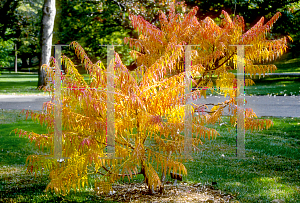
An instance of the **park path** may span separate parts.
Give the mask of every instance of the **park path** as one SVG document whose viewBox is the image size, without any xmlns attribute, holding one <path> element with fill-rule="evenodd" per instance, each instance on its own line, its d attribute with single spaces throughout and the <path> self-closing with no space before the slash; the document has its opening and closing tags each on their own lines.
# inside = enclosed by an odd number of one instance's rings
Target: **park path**
<svg viewBox="0 0 300 203">
<path fill-rule="evenodd" d="M 300 96 L 244 96 L 247 101 L 245 108 L 251 108 L 255 112 L 258 117 L 264 116 L 285 117 L 300 117 Z M 31 96 L 25 95 L 27 96 L 7 95 L 0 95 L 0 109 L 15 109 L 20 110 L 24 109 L 37 110 L 42 110 L 43 104 L 45 102 L 50 101 L 51 97 L 49 96 L 39 96 L 35 95 Z M 203 103 L 219 103 L 224 101 L 230 97 L 225 98 L 221 96 L 208 96 L 207 99 L 202 98 L 192 102 L 196 104 Z"/>
<path fill-rule="evenodd" d="M 51 96 L 35 95 L 0 95 L 0 109 L 11 109 L 20 110 L 24 109 L 33 110 L 42 110 L 43 104 L 43 103 L 51 100 Z"/>
<path fill-rule="evenodd" d="M 245 96 L 247 103 L 244 108 L 252 108 L 258 117 L 264 116 L 287 117 L 300 117 L 300 96 Z M 50 96 L 36 95 L 29 96 L 27 95 L 0 95 L 0 109 L 15 109 L 20 110 L 24 109 L 37 110 L 42 110 L 43 103 L 50 100 Z M 214 96 L 210 97 L 208 96 L 205 102 L 201 99 L 193 102 L 197 104 L 200 103 L 215 103 L 222 102 L 230 98 L 226 98 L 219 96 Z M 296 72 L 290 72 L 286 73 L 266 73 L 266 76 L 270 75 L 285 76 L 300 76 L 300 73 Z"/>
</svg>

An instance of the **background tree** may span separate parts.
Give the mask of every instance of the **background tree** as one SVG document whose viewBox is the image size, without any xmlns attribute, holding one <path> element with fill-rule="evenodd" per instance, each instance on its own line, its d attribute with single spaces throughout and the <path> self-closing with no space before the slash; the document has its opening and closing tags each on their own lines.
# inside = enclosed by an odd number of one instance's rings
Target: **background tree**
<svg viewBox="0 0 300 203">
<path fill-rule="evenodd" d="M 125 176 L 131 179 L 133 175 L 143 174 L 150 192 L 163 187 L 163 181 L 158 176 L 171 171 L 186 174 L 187 172 L 182 162 L 187 158 L 184 153 L 184 139 L 188 140 L 192 149 L 196 149 L 205 137 L 214 137 L 218 134 L 215 129 L 205 127 L 205 124 L 214 124 L 221 121 L 221 116 L 225 107 L 229 106 L 232 114 L 231 124 L 235 125 L 240 110 L 237 106 L 234 97 L 239 90 L 228 91 L 232 99 L 212 108 L 210 114 L 195 114 L 195 108 L 191 109 L 192 119 L 192 138 L 187 138 L 183 135 L 185 110 L 185 101 L 206 95 L 206 91 L 198 90 L 185 95 L 185 72 L 176 73 L 175 68 L 184 54 L 183 47 L 174 45 L 201 44 L 201 49 L 192 51 L 192 77 L 200 75 L 200 81 L 205 82 L 204 77 L 214 74 L 219 76 L 216 87 L 232 87 L 236 85 L 235 76 L 227 71 L 226 63 L 231 60 L 236 64 L 235 49 L 227 47 L 231 44 L 254 44 L 246 50 L 246 72 L 251 74 L 269 72 L 265 67 L 256 66 L 252 64 L 253 59 L 262 60 L 270 59 L 275 55 L 280 54 L 286 47 L 286 40 L 266 40 L 265 36 L 280 14 L 276 14 L 270 21 L 264 24 L 262 19 L 253 27 L 243 34 L 244 23 L 242 17 L 237 17 L 232 21 L 227 13 L 223 12 L 225 17 L 222 21 L 222 27 L 217 26 L 208 16 L 204 21 L 199 22 L 196 18 L 197 7 L 182 18 L 175 13 L 175 8 L 171 7 L 168 18 L 162 12 L 160 16 L 161 30 L 147 22 L 142 17 L 131 16 L 135 28 L 139 28 L 140 39 L 126 39 L 130 46 L 139 48 L 143 53 L 137 51 L 133 54 L 139 54 L 137 61 L 142 65 L 130 72 L 122 62 L 119 55 L 115 53 L 114 67 L 116 76 L 114 81 L 115 87 L 115 144 L 116 156 L 123 159 L 105 159 L 106 137 L 106 109 L 107 95 L 105 90 L 107 82 L 107 73 L 101 62 L 93 64 L 79 44 L 75 42 L 71 44 L 76 54 L 83 63 L 90 75 L 90 82 L 86 82 L 76 69 L 69 57 L 63 56 L 62 60 L 66 68 L 66 74 L 63 79 L 63 125 L 63 157 L 69 157 L 61 166 L 57 161 L 40 155 L 28 156 L 28 171 L 36 172 L 49 169 L 51 181 L 47 187 L 57 192 L 66 192 L 83 188 L 88 182 L 89 174 L 96 174 L 95 190 L 105 190 L 105 186 Z M 27 117 L 30 113 L 33 119 L 46 124 L 50 130 L 49 134 L 42 135 L 31 132 L 16 130 L 20 135 L 26 135 L 39 146 L 48 146 L 53 147 L 53 109 L 55 105 L 51 101 L 45 104 L 45 109 L 43 113 L 26 112 Z M 268 129 L 272 124 L 271 120 L 255 119 L 255 113 L 250 109 L 246 109 L 244 129 L 257 130 Z M 48 69 L 49 76 L 55 77 L 52 70 Z M 149 54 L 149 64 L 146 60 L 145 54 Z M 211 87 L 211 81 L 207 81 L 206 86 Z M 49 86 L 53 94 L 53 86 Z M 246 80 L 247 85 L 252 81 Z M 274 66 L 265 66 L 270 68 Z"/>
<path fill-rule="evenodd" d="M 36 58 L 40 59 L 40 43 L 39 45 L 40 35 L 41 15 L 42 1 L 27 2 L 25 1 L 18 7 L 17 12 L 17 17 L 20 24 L 20 35 L 17 41 L 18 52 L 18 56 L 22 61 L 22 68 L 32 67 L 34 65 L 32 59 Z"/>
<path fill-rule="evenodd" d="M 300 27 L 300 1 L 292 3 L 288 4 L 287 4 L 285 8 L 280 12 L 282 12 L 282 16 L 278 21 L 274 27 L 274 32 L 276 33 L 274 37 L 276 37 L 284 35 L 289 35 L 293 38 L 293 42 L 289 44 L 290 48 L 290 52 L 292 53 L 292 57 L 296 58 L 300 56 L 300 51 L 298 48 L 300 45 L 300 36 L 299 31 Z"/>
<path fill-rule="evenodd" d="M 4 40 L 0 38 L 0 67 L 4 67 L 8 66 L 14 61 L 14 57 L 10 56 L 9 53 L 13 52 L 14 43 L 11 40 L 5 41 Z"/>
<path fill-rule="evenodd" d="M 100 60 L 106 65 L 106 47 L 98 45 L 115 44 L 122 44 L 124 37 L 137 37 L 136 33 L 132 28 L 129 18 L 129 13 L 136 14 L 140 14 L 144 16 L 152 22 L 157 23 L 158 21 L 158 14 L 156 13 L 159 9 L 164 11 L 170 8 L 166 0 L 159 1 L 147 0 L 139 1 L 133 0 L 125 1 L 121 0 L 115 1 L 78 1 L 64 0 L 62 6 L 62 18 L 59 28 L 60 31 L 58 37 L 62 44 L 69 44 L 73 41 L 76 41 L 84 47 L 87 53 L 91 58 L 92 61 L 96 61 Z M 134 66 L 131 62 L 133 61 L 129 53 L 129 47 L 126 46 L 115 47 L 123 60 L 124 64 L 130 67 Z M 77 66 L 78 70 L 83 74 L 85 71 L 80 62 L 72 51 L 68 51 L 68 49 L 64 49 L 64 53 L 68 55 Z M 185 9 L 183 4 L 177 4 L 175 9 L 179 12 L 181 12 Z M 154 11 L 156 14 L 154 20 L 153 17 Z"/>
<path fill-rule="evenodd" d="M 5 42 L 9 41 L 15 43 L 10 45 L 14 48 L 14 44 L 16 44 L 18 49 L 18 56 L 21 60 L 22 65 L 19 67 L 24 68 L 34 65 L 32 59 L 37 56 L 39 57 L 40 50 L 39 41 L 40 26 L 41 12 L 41 0 L 34 1 L 26 0 L 21 0 L 17 1 L 1 1 L 0 7 L 1 11 L 1 14 L 8 14 L 0 20 L 0 36 Z M 9 48 L 10 51 L 6 53 L 11 59 L 15 54 L 13 50 Z M 10 63 L 9 60 L 6 61 L 8 67 Z M 2 58 L 1 60 L 5 61 L 7 58 Z M 10 6 L 7 5 L 10 3 Z"/>
<path fill-rule="evenodd" d="M 200 7 L 196 15 L 202 21 L 206 16 L 210 16 L 212 18 L 218 18 L 221 14 L 222 10 L 226 10 L 230 15 L 234 14 L 243 16 L 243 17 L 248 24 L 246 28 L 252 27 L 259 19 L 260 17 L 264 17 L 269 20 L 276 12 L 282 12 L 287 9 L 288 6 L 293 4 L 299 2 L 299 0 L 286 0 L 282 1 L 272 0 L 230 0 L 220 1 L 222 0 L 210 1 L 188 0 L 185 0 L 185 2 L 189 8 L 196 6 Z"/>
<path fill-rule="evenodd" d="M 273 30 L 269 37 L 272 39 L 277 39 L 287 35 L 293 36 L 293 43 L 289 43 L 290 50 L 294 57 L 299 57 L 299 52 L 297 48 L 296 48 L 299 43 L 299 36 L 298 32 L 299 28 L 299 0 L 249 0 L 227 0 L 223 1 L 219 0 L 212 1 L 186 0 L 185 1 L 189 9 L 195 6 L 200 7 L 196 15 L 199 20 L 203 20 L 206 16 L 210 16 L 218 25 L 220 22 L 220 17 L 222 10 L 226 10 L 232 18 L 235 15 L 239 15 L 243 17 L 246 23 L 244 28 L 247 30 L 251 28 L 258 21 L 261 16 L 268 20 L 278 12 L 281 12 L 281 17 L 275 25 Z"/>
<path fill-rule="evenodd" d="M 41 54 L 40 67 L 44 64 L 50 65 L 49 64 L 49 62 L 51 54 L 52 43 L 53 33 L 54 21 L 56 12 L 55 5 L 55 0 L 44 0 L 43 13 L 42 23 L 41 32 Z M 45 77 L 46 75 L 42 68 L 40 68 L 39 67 L 39 75 L 38 86 L 44 86 L 45 84 Z"/>
<path fill-rule="evenodd" d="M 53 35 L 52 44 L 60 44 L 60 40 L 61 24 L 60 26 L 62 19 L 62 5 L 63 1 L 61 0 L 55 0 L 55 5 L 56 11 L 53 30 Z M 52 52 L 53 54 L 51 55 L 54 55 L 54 52 Z M 53 48 L 52 50 L 54 50 Z"/>
<path fill-rule="evenodd" d="M 4 0 L 0 2 L 0 37 L 5 40 L 7 40 L 11 38 L 12 37 L 12 33 L 7 33 L 7 29 L 12 29 L 16 22 L 15 17 L 16 10 L 21 0 Z"/>
<path fill-rule="evenodd" d="M 73 1 L 67 0 L 62 6 L 62 20 L 60 24 L 60 29 L 59 38 L 62 44 L 69 44 L 75 40 L 77 41 L 85 47 L 88 54 L 91 55 L 91 61 L 97 61 L 101 59 L 105 64 L 106 58 L 106 47 L 101 47 L 98 45 L 113 44 L 121 44 L 124 37 L 128 35 L 128 28 L 122 27 L 122 16 L 127 14 L 121 12 L 117 3 L 110 1 L 103 1 L 99 2 L 95 1 Z M 70 57 L 78 66 L 79 71 L 84 71 L 84 66 L 83 68 L 72 51 L 68 51 L 65 48 L 65 53 L 69 55 Z M 117 47 L 118 51 L 121 51 L 121 53 L 126 52 L 124 47 Z"/>
</svg>

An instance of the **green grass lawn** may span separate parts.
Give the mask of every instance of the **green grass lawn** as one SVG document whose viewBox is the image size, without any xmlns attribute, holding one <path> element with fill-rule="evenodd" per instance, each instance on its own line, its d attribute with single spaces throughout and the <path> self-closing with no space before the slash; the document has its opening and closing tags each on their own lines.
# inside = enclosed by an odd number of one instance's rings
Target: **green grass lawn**
<svg viewBox="0 0 300 203">
<path fill-rule="evenodd" d="M 27 73 L 12 73 L 10 74 L 4 74 L 0 75 L 0 94 L 47 94 L 42 91 L 37 89 L 38 80 L 38 76 L 37 74 Z"/>
<path fill-rule="evenodd" d="M 287 53 L 285 54 L 273 63 L 276 65 L 277 69 L 275 72 L 277 73 L 292 72 L 300 72 L 300 58 L 294 58 L 292 57 L 292 53 Z"/>
<path fill-rule="evenodd" d="M 194 154 L 194 161 L 190 161 L 185 164 L 188 170 L 188 176 L 183 178 L 186 183 L 195 183 L 210 184 L 212 181 L 218 183 L 215 187 L 229 194 L 233 194 L 241 202 L 269 202 L 274 199 L 283 199 L 287 202 L 300 202 L 300 144 L 300 118 L 271 118 L 275 124 L 271 129 L 264 131 L 251 133 L 246 131 L 246 155 L 247 159 L 234 159 L 235 153 L 235 144 L 236 134 L 234 128 L 224 125 L 216 127 L 221 135 L 213 140 L 206 140 L 204 145 L 200 147 L 201 151 L 197 154 Z M 51 192 L 44 193 L 43 191 L 49 181 L 47 174 L 39 175 L 35 178 L 31 175 L 25 173 L 24 165 L 27 155 L 40 153 L 42 152 L 25 138 L 20 138 L 10 131 L 16 128 L 27 130 L 31 130 L 38 133 L 46 133 L 46 128 L 39 125 L 30 120 L 25 120 L 24 115 L 18 116 L 19 111 L 15 110 L 1 110 L 0 119 L 1 126 L 0 131 L 0 202 L 54 202 L 58 201 L 75 202 L 101 202 L 101 199 L 93 194 L 88 188 L 81 193 L 72 193 L 66 196 L 58 195 Z M 142 181 L 142 176 L 140 175 L 133 179 L 138 182 Z M 223 122 L 229 122 L 225 116 Z M 91 185 L 94 180 L 90 180 Z M 166 180 L 170 180 L 169 176 Z"/>
<path fill-rule="evenodd" d="M 296 95 L 296 96 L 300 95 L 300 76 L 267 76 L 264 78 L 258 79 L 254 79 L 255 85 L 245 87 L 246 96 L 247 95 L 272 95 L 285 96 L 283 95 L 289 96 Z"/>
<path fill-rule="evenodd" d="M 38 80 L 38 76 L 37 74 L 29 73 L 14 73 L 8 74 L 10 73 L 6 73 L 1 75 L 0 76 L 0 94 L 6 94 L 27 95 L 33 94 L 40 95 L 48 95 L 48 93 L 37 89 Z M 87 82 L 89 78 L 87 74 L 83 74 L 84 77 Z"/>
</svg>

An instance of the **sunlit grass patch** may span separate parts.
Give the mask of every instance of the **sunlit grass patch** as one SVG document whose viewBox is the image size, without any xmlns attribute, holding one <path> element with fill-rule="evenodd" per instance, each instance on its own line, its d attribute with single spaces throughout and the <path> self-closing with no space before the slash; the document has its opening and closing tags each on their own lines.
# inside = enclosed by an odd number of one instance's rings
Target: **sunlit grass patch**
<svg viewBox="0 0 300 203">
<path fill-rule="evenodd" d="M 254 79 L 255 85 L 245 87 L 246 96 L 247 95 L 270 95 L 285 96 L 289 96 L 296 95 L 294 96 L 300 95 L 300 77 L 298 76 L 283 76 L 285 77 L 279 76 L 267 76 L 264 78 L 258 79 Z"/>
<path fill-rule="evenodd" d="M 0 94 L 42 94 L 40 95 L 47 94 L 42 91 L 37 89 L 38 79 L 38 75 L 36 74 L 26 74 L 22 73 L 18 74 L 16 73 L 12 73 L 10 74 L 4 74 L 0 75 Z"/>
<path fill-rule="evenodd" d="M 15 73 L 10 73 L 12 74 L 4 74 L 0 75 L 0 94 L 8 94 L 25 95 L 29 95 L 33 94 L 38 95 L 43 95 L 48 96 L 50 92 L 45 92 L 42 90 L 37 89 L 38 81 L 38 75 L 36 74 Z M 85 80 L 88 84 L 90 83 L 90 79 L 88 74 L 83 74 L 83 76 Z"/>
<path fill-rule="evenodd" d="M 288 72 L 300 72 L 300 58 L 292 58 L 292 54 L 290 53 L 286 53 L 285 55 L 273 63 L 277 66 L 278 70 L 275 71 L 279 73 Z"/>
</svg>

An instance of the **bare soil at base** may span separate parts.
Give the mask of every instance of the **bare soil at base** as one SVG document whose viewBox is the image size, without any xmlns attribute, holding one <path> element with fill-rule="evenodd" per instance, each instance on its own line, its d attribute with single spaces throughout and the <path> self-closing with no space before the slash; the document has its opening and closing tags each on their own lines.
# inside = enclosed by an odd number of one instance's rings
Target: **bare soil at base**
<svg viewBox="0 0 300 203">
<path fill-rule="evenodd" d="M 165 190 L 163 194 L 156 193 L 152 195 L 149 194 L 147 187 L 145 183 L 129 183 L 117 184 L 112 186 L 113 194 L 97 194 L 105 197 L 105 200 L 120 202 L 160 202 L 176 202 L 180 203 L 187 202 L 211 202 L 218 203 L 235 202 L 233 196 L 225 193 L 220 190 L 214 189 L 213 186 L 208 186 L 200 184 L 189 185 L 186 183 L 180 183 L 175 186 L 169 182 L 165 185 Z"/>
</svg>

